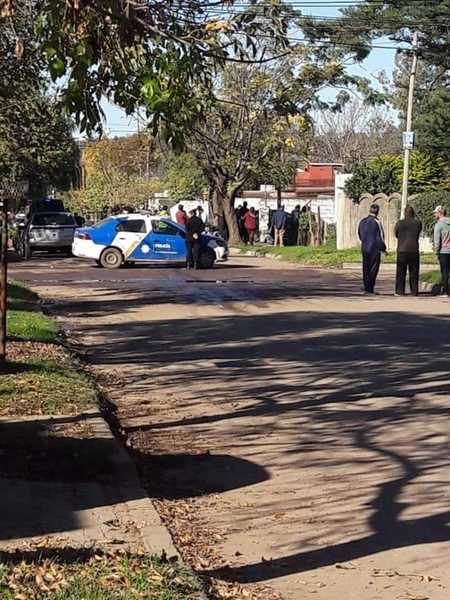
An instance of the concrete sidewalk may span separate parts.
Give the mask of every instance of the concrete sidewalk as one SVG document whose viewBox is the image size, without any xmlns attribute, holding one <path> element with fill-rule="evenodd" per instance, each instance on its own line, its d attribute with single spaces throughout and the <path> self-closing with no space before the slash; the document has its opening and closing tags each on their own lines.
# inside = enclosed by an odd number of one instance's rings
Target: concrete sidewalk
<svg viewBox="0 0 450 600">
<path fill-rule="evenodd" d="M 99 412 L 94 410 L 78 416 L 36 417 L 0 420 L 0 490 L 0 551 L 24 550 L 38 548 L 54 549 L 65 548 L 87 549 L 92 548 L 138 550 L 143 549 L 152 554 L 166 553 L 169 557 L 176 554 L 171 538 L 139 482 L 135 466 L 125 450 L 115 438 Z"/>
</svg>

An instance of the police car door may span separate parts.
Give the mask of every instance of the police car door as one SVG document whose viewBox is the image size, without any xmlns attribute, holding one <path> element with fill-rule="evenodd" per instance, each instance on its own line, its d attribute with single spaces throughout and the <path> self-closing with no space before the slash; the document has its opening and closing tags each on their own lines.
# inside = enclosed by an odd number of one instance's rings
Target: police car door
<svg viewBox="0 0 450 600">
<path fill-rule="evenodd" d="M 128 260 L 147 235 L 149 227 L 147 221 L 141 216 L 131 216 L 120 220 L 116 227 L 116 236 L 113 241 L 112 245 L 119 247 L 122 250 L 125 260 Z"/>
<path fill-rule="evenodd" d="M 152 229 L 151 233 L 148 237 L 152 259 L 156 260 L 173 261 L 184 261 L 186 257 L 185 232 L 182 228 L 165 219 L 152 219 Z"/>
</svg>

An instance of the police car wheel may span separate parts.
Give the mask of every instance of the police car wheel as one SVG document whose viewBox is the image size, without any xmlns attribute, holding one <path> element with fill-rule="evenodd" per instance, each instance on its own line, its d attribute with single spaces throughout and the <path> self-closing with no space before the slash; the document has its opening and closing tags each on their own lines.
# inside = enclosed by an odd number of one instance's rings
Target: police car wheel
<svg viewBox="0 0 450 600">
<path fill-rule="evenodd" d="M 215 253 L 212 249 L 208 248 L 204 250 L 203 250 L 200 256 L 200 264 L 201 268 L 205 269 L 209 269 L 213 267 L 216 259 L 216 257 Z"/>
<path fill-rule="evenodd" d="M 119 268 L 123 262 L 123 258 L 122 254 L 119 249 L 113 248 L 106 248 L 102 253 L 100 258 L 100 262 L 101 266 L 108 269 L 112 269 Z"/>
</svg>

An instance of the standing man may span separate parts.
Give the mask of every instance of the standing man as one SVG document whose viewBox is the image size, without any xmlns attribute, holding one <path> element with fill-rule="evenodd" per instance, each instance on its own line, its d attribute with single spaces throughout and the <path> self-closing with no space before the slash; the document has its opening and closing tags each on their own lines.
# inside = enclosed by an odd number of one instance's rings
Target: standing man
<svg viewBox="0 0 450 600">
<path fill-rule="evenodd" d="M 410 206 L 405 207 L 405 218 L 398 221 L 395 227 L 395 235 L 398 239 L 397 252 L 396 285 L 395 296 L 405 296 L 406 273 L 408 269 L 409 272 L 409 278 L 411 294 L 415 296 L 419 295 L 419 269 L 420 265 L 419 244 L 419 239 L 422 228 L 422 223 L 416 219 L 414 209 Z"/>
<path fill-rule="evenodd" d="M 201 246 L 201 235 L 205 228 L 205 224 L 200 217 L 198 217 L 195 210 L 190 210 L 186 228 L 186 239 L 187 261 L 187 270 L 192 268 L 199 269 L 199 261 Z"/>
<path fill-rule="evenodd" d="M 369 215 L 360 222 L 358 229 L 358 236 L 361 242 L 363 265 L 363 276 L 365 293 L 371 295 L 375 294 L 375 285 L 381 261 L 381 252 L 386 252 L 386 247 L 384 239 L 384 231 L 381 223 L 378 218 L 379 208 L 378 204 L 371 204 Z"/>
<path fill-rule="evenodd" d="M 188 217 L 183 205 L 181 204 L 180 204 L 176 213 L 176 222 L 181 225 L 186 226 Z"/>
<path fill-rule="evenodd" d="M 296 205 L 294 209 L 291 214 L 292 226 L 291 237 L 291 241 L 292 245 L 298 245 L 299 241 L 300 221 L 301 209 L 300 205 Z"/>
<path fill-rule="evenodd" d="M 450 297 L 449 281 L 450 275 L 450 220 L 447 216 L 447 210 L 442 206 L 437 206 L 434 212 L 437 222 L 434 229 L 434 248 L 439 260 L 441 269 L 441 275 L 442 297 Z"/>
<path fill-rule="evenodd" d="M 159 216 L 162 217 L 170 217 L 168 207 L 167 205 L 163 205 L 159 213 Z"/>
<path fill-rule="evenodd" d="M 274 228 L 274 246 L 284 246 L 284 235 L 286 230 L 287 222 L 287 214 L 284 210 L 284 206 L 281 206 L 273 213 L 272 218 L 272 225 Z"/>
<path fill-rule="evenodd" d="M 248 202 L 244 201 L 242 206 L 238 207 L 237 214 L 238 226 L 240 235 L 242 240 L 246 245 L 248 242 L 248 233 L 246 228 L 244 222 L 245 217 L 249 211 L 248 206 Z"/>
</svg>

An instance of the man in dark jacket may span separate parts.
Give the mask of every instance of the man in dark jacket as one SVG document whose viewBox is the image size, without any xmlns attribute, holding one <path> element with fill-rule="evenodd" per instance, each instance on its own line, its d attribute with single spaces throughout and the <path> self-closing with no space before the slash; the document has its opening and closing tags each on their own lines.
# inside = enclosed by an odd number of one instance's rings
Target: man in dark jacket
<svg viewBox="0 0 450 600">
<path fill-rule="evenodd" d="M 375 294 L 374 290 L 381 261 L 381 252 L 386 252 L 386 247 L 384 239 L 384 231 L 381 223 L 378 218 L 379 208 L 378 204 L 371 204 L 369 215 L 360 222 L 358 229 L 358 236 L 361 242 L 363 266 L 363 271 L 364 289 L 366 294 Z"/>
<path fill-rule="evenodd" d="M 419 245 L 419 239 L 422 228 L 421 222 L 416 219 L 414 210 L 411 206 L 407 206 L 405 210 L 405 218 L 398 221 L 395 227 L 395 234 L 398 240 L 397 253 L 396 286 L 395 295 L 402 296 L 405 294 L 405 286 L 407 269 L 409 272 L 409 277 L 411 293 L 417 297 L 419 293 L 419 268 L 420 264 Z"/>
<path fill-rule="evenodd" d="M 274 229 L 274 246 L 284 246 L 284 235 L 286 230 L 287 224 L 287 220 L 288 214 L 284 211 L 284 207 L 280 207 L 273 213 L 272 218 L 272 225 Z"/>
<path fill-rule="evenodd" d="M 201 246 L 201 235 L 205 228 L 205 224 L 200 217 L 198 217 L 195 210 L 191 210 L 189 213 L 189 218 L 186 225 L 186 239 L 187 261 L 187 269 L 193 268 L 198 269 L 199 267 L 199 261 Z"/>
</svg>

